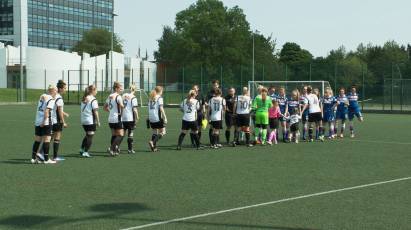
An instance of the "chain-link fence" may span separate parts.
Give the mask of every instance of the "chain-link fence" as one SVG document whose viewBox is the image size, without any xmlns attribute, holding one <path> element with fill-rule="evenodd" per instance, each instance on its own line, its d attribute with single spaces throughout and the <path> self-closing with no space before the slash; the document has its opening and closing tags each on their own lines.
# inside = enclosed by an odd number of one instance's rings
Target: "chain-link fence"
<svg viewBox="0 0 411 230">
<path fill-rule="evenodd" d="M 247 86 L 249 81 L 327 81 L 333 89 L 336 95 L 341 87 L 348 88 L 353 84 L 357 86 L 364 110 L 387 111 L 411 111 L 411 80 L 411 76 L 404 76 L 401 65 L 392 64 L 391 71 L 387 72 L 382 71 L 377 73 L 369 71 L 365 65 L 349 66 L 341 64 L 331 64 L 318 62 L 314 64 L 287 65 L 279 63 L 268 65 L 255 64 L 254 69 L 252 65 L 245 65 L 227 66 L 223 65 L 211 66 L 200 65 L 194 66 L 179 66 L 167 64 L 158 64 L 155 69 L 146 68 L 127 70 L 115 70 L 111 71 L 101 70 L 86 71 L 76 70 L 25 70 L 23 90 L 25 101 L 34 102 L 38 100 L 39 95 L 45 91 L 49 84 L 55 84 L 60 78 L 67 82 L 67 91 L 64 97 L 66 103 L 79 104 L 84 90 L 89 84 L 97 85 L 99 102 L 103 102 L 110 93 L 113 81 L 120 81 L 127 90 L 130 84 L 134 84 L 146 94 L 157 85 L 164 86 L 164 99 L 166 104 L 179 104 L 193 85 L 198 85 L 204 95 L 210 90 L 212 80 L 219 80 L 224 93 L 230 87 L 234 87 L 240 92 L 242 87 Z M 7 73 L 7 89 L 0 89 L 0 102 L 16 102 L 20 96 L 19 70 L 9 69 Z M 281 85 L 273 85 L 279 87 Z"/>
</svg>

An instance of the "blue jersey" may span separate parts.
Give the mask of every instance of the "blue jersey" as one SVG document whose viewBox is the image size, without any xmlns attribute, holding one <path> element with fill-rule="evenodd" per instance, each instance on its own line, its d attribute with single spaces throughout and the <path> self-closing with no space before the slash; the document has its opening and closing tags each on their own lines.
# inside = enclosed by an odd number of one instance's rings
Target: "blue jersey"
<svg viewBox="0 0 411 230">
<path fill-rule="evenodd" d="M 293 114 L 294 109 L 297 108 L 297 110 L 299 106 L 299 102 L 298 100 L 288 99 L 287 102 L 288 108 L 288 112 L 291 114 Z"/>
<path fill-rule="evenodd" d="M 342 95 L 344 96 L 338 96 L 336 99 L 338 104 L 337 108 L 337 112 L 347 113 L 348 107 L 347 109 L 347 104 L 349 103 L 348 99 L 346 95 Z"/>
<path fill-rule="evenodd" d="M 271 99 L 277 101 L 278 95 L 274 93 L 275 94 L 272 94 L 270 95 Z"/>
<path fill-rule="evenodd" d="M 359 108 L 358 98 L 359 100 L 359 98 L 357 93 L 353 94 L 351 93 L 350 92 L 347 96 L 349 103 L 349 108 L 354 110 L 358 108 Z"/>
<path fill-rule="evenodd" d="M 286 110 L 285 112 L 287 103 L 287 98 L 284 94 L 284 96 L 278 95 L 277 97 L 277 101 L 279 105 L 280 110 L 282 114 L 285 114 Z"/>
<path fill-rule="evenodd" d="M 300 106 L 301 111 L 302 111 L 307 102 L 306 96 L 305 95 L 301 95 L 299 100 L 300 104 L 301 108 Z M 306 109 L 303 114 L 304 115 L 308 116 L 309 112 L 309 111 L 310 110 Z"/>
<path fill-rule="evenodd" d="M 333 113 L 334 111 L 334 107 L 337 102 L 336 98 L 334 97 L 324 97 L 324 99 L 323 97 L 321 101 L 323 108 L 323 112 L 326 113 Z"/>
</svg>

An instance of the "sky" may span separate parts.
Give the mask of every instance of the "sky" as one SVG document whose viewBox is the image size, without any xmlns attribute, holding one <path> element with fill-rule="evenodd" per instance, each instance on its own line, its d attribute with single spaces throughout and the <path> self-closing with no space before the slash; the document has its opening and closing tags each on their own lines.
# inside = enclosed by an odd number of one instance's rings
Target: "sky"
<svg viewBox="0 0 411 230">
<path fill-rule="evenodd" d="M 332 50 L 344 45 L 347 50 L 355 50 L 360 43 L 381 45 L 390 40 L 394 40 L 401 44 L 411 43 L 411 31 L 410 27 L 411 17 L 411 0 L 405 0 L 266 0 L 222 0 L 227 7 L 238 6 L 244 10 L 252 30 L 256 30 L 265 35 L 273 35 L 280 49 L 285 42 L 296 42 L 303 48 L 308 50 L 315 56 L 325 56 Z M 153 52 L 158 49 L 157 41 L 162 35 L 163 26 L 174 26 L 175 15 L 197 1 L 193 0 L 115 0 L 115 12 L 119 15 L 115 20 L 115 31 L 123 39 L 126 56 L 137 56 L 139 46 L 143 57 L 147 49 L 151 61 L 153 58 Z"/>
</svg>

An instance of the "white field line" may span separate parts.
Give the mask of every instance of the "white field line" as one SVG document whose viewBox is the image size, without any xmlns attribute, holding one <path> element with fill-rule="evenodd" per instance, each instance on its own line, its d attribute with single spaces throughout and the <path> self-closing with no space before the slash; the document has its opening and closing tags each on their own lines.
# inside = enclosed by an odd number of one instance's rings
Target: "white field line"
<svg viewBox="0 0 411 230">
<path fill-rule="evenodd" d="M 216 215 L 248 209 L 254 208 L 271 205 L 281 203 L 302 199 L 320 196 L 347 191 L 354 190 L 382 185 L 392 183 L 409 180 L 411 179 L 411 177 L 405 177 L 403 178 L 395 179 L 391 180 L 378 182 L 367 184 L 344 188 L 315 193 L 311 194 L 282 199 L 268 202 L 262 203 L 246 206 L 223 210 L 205 213 L 186 217 L 179 218 L 163 221 L 142 225 L 126 228 L 120 230 L 131 230 L 147 228 L 155 226 L 163 225 L 195 219 Z"/>
<path fill-rule="evenodd" d="M 411 142 L 401 142 L 389 141 L 385 141 L 369 140 L 356 140 L 351 139 L 347 141 L 352 142 L 360 142 L 369 143 L 382 144 L 386 144 L 403 145 L 411 145 Z"/>
</svg>

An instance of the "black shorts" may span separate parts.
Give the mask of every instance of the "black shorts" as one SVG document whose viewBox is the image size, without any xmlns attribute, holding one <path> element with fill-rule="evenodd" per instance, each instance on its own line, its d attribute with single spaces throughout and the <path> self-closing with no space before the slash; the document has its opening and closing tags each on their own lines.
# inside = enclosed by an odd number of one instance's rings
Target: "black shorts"
<svg viewBox="0 0 411 230">
<path fill-rule="evenodd" d="M 198 126 L 197 121 L 188 121 L 182 120 L 182 130 L 187 130 L 196 131 L 198 130 Z"/>
<path fill-rule="evenodd" d="M 318 122 L 322 121 L 322 117 L 321 112 L 316 112 L 318 113 L 310 113 L 309 116 L 308 121 L 311 122 Z"/>
<path fill-rule="evenodd" d="M 295 123 L 290 126 L 290 131 L 293 132 L 297 132 L 299 130 L 299 126 L 298 123 Z"/>
<path fill-rule="evenodd" d="M 109 123 L 109 127 L 112 129 L 116 130 L 123 129 L 123 125 L 122 122 L 117 122 L 119 123 Z"/>
<path fill-rule="evenodd" d="M 279 125 L 279 118 L 269 118 L 269 125 L 270 129 L 278 129 Z"/>
<path fill-rule="evenodd" d="M 248 114 L 237 114 L 236 119 L 236 125 L 239 127 L 249 127 L 250 125 L 250 115 Z"/>
<path fill-rule="evenodd" d="M 123 128 L 126 130 L 134 130 L 135 128 L 135 122 L 131 121 L 132 122 L 123 122 Z"/>
<path fill-rule="evenodd" d="M 53 124 L 52 129 L 53 132 L 62 132 L 63 130 L 63 123 L 55 123 L 57 124 Z"/>
<path fill-rule="evenodd" d="M 95 132 L 96 130 L 96 125 L 94 124 L 90 125 L 83 125 L 83 128 L 85 132 Z"/>
<path fill-rule="evenodd" d="M 230 113 L 225 113 L 225 123 L 227 127 L 230 127 L 235 126 L 236 122 L 234 114 Z"/>
<path fill-rule="evenodd" d="M 155 123 L 150 122 L 150 127 L 153 129 L 163 129 L 165 126 L 163 121 L 158 121 L 160 122 L 153 122 Z"/>
<path fill-rule="evenodd" d="M 38 136 L 51 136 L 52 132 L 52 126 L 50 125 L 42 127 L 39 126 L 36 126 L 35 129 L 35 135 Z"/>
<path fill-rule="evenodd" d="M 211 121 L 210 123 L 212 128 L 215 129 L 223 129 L 223 122 L 221 121 Z"/>
</svg>

